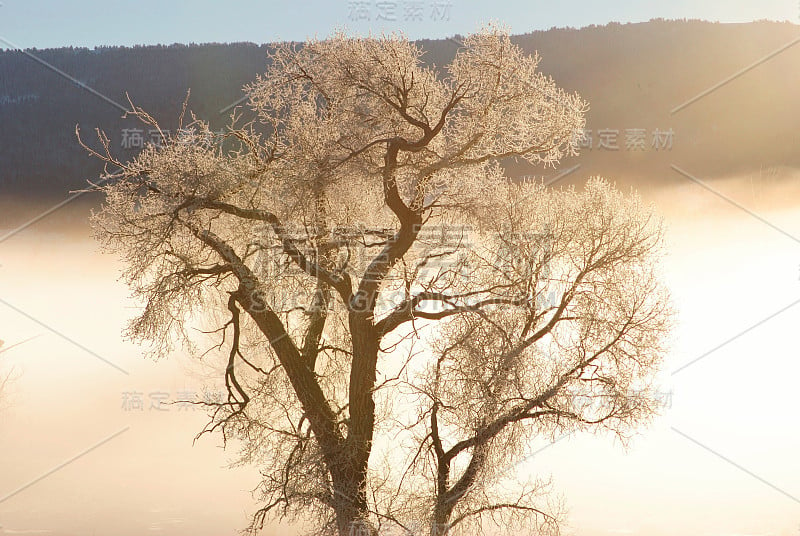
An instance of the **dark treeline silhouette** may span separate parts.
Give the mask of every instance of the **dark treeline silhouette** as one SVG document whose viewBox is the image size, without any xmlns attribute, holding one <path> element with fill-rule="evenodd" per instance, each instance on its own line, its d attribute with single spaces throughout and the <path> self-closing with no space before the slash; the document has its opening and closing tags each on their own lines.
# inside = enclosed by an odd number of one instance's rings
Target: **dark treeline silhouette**
<svg viewBox="0 0 800 536">
<path fill-rule="evenodd" d="M 99 171 L 98 164 L 78 145 L 74 127 L 80 124 L 82 136 L 89 141 L 95 139 L 93 129 L 97 126 L 106 132 L 120 156 L 134 156 L 139 145 L 130 141 L 143 126 L 133 118 L 123 119 L 123 110 L 79 85 L 85 85 L 123 107 L 129 108 L 126 91 L 135 104 L 145 108 L 167 128 L 175 128 L 187 89 L 191 88 L 191 109 L 200 117 L 209 120 L 214 127 L 221 128 L 227 121 L 227 113 L 220 115 L 219 110 L 242 97 L 241 87 L 264 68 L 267 47 L 250 44 L 226 44 L 119 47 L 69 48 L 26 51 L 74 78 L 74 82 L 46 67 L 20 51 L 0 51 L 0 189 L 18 194 L 57 194 L 85 186 L 87 179 Z M 146 143 L 151 137 L 145 128 L 140 134 Z"/>
<path fill-rule="evenodd" d="M 657 21 L 548 30 L 517 36 L 514 40 L 528 52 L 541 54 L 540 69 L 569 91 L 577 91 L 592 106 L 587 116 L 587 137 L 580 157 L 562 162 L 563 167 L 581 163 L 581 175 L 600 174 L 623 181 L 669 182 L 675 180 L 672 163 L 702 176 L 742 173 L 769 167 L 800 167 L 798 89 L 800 85 L 800 46 L 789 48 L 682 109 L 676 108 L 797 37 L 798 25 L 763 21 L 744 24 L 721 24 L 698 21 Z M 244 96 L 240 88 L 264 70 L 268 46 L 249 43 L 48 49 L 26 51 L 73 78 L 74 82 L 19 51 L 0 51 L 0 192 L 27 197 L 63 196 L 67 191 L 85 187 L 87 179 L 98 174 L 99 164 L 78 145 L 73 129 L 79 124 L 85 139 L 92 140 L 95 126 L 104 130 L 122 159 L 135 155 L 139 146 L 152 138 L 133 118 L 122 119 L 123 111 L 80 84 L 127 108 L 126 92 L 167 129 L 174 129 L 187 89 L 191 89 L 190 109 L 217 130 L 225 126 L 229 112 L 219 112 Z M 425 60 L 433 65 L 446 65 L 457 49 L 457 36 L 452 40 L 424 40 Z M 515 175 L 556 173 L 509 163 Z"/>
</svg>

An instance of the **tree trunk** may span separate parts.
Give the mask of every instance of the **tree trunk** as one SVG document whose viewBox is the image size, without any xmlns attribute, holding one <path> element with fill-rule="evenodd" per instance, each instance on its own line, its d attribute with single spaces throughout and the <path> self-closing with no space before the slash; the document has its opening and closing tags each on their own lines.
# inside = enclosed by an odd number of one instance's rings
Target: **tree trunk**
<svg viewBox="0 0 800 536">
<path fill-rule="evenodd" d="M 437 504 L 436 508 L 435 508 L 430 530 L 430 536 L 445 536 L 449 529 L 449 522 L 452 511 L 452 508 L 450 508 L 446 505 Z"/>
<path fill-rule="evenodd" d="M 335 496 L 333 501 L 336 518 L 338 536 L 378 536 L 378 532 L 368 520 L 368 511 L 365 494 L 359 492 L 363 489 L 363 484 L 354 472 L 348 471 L 340 477 L 340 483 L 334 483 Z M 356 500 L 350 499 L 354 496 Z"/>
<path fill-rule="evenodd" d="M 349 411 L 348 432 L 343 453 L 347 460 L 342 478 L 343 489 L 349 502 L 341 516 L 337 513 L 340 535 L 357 536 L 371 536 L 378 533 L 367 521 L 369 515 L 366 494 L 368 464 L 373 439 L 375 416 L 375 405 L 372 392 L 375 384 L 378 348 L 378 342 L 369 312 L 358 311 L 350 314 L 349 323 L 352 341 L 353 357 L 350 374 L 349 393 Z"/>
</svg>

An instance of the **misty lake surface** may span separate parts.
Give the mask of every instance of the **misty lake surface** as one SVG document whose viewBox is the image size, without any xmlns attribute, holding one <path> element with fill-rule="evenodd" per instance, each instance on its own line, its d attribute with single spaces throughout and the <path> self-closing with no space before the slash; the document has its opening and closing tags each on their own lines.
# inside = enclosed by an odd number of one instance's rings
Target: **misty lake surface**
<svg viewBox="0 0 800 536">
<path fill-rule="evenodd" d="M 615 534 L 669 535 L 732 534 L 796 535 L 798 504 L 714 454 L 709 448 L 795 497 L 800 496 L 800 429 L 797 425 L 800 355 L 795 335 L 800 324 L 800 306 L 785 308 L 800 298 L 800 240 L 800 195 L 796 173 L 773 185 L 762 186 L 745 177 L 719 179 L 714 186 L 770 224 L 687 181 L 666 189 L 641 191 L 665 218 L 667 239 L 663 270 L 680 317 L 671 353 L 660 377 L 665 402 L 662 416 L 624 448 L 610 436 L 580 436 L 542 440 L 543 451 L 518 466 L 520 473 L 553 477 L 553 488 L 571 509 L 565 533 L 592 536 Z M 250 492 L 258 483 L 257 467 L 227 468 L 237 451 L 234 443 L 223 451 L 220 437 L 207 435 L 191 444 L 208 419 L 202 410 L 168 403 L 189 396 L 212 396 L 218 385 L 211 358 L 206 364 L 190 360 L 177 351 L 166 360 L 145 359 L 144 348 L 122 339 L 121 331 L 137 307 L 118 278 L 122 266 L 115 257 L 101 253 L 84 220 L 89 208 L 75 204 L 0 242 L 0 371 L 12 374 L 0 409 L 0 534 L 115 534 L 125 536 L 156 534 L 204 536 L 236 535 L 258 506 Z M 20 207 L 0 222 L 0 236 L 21 224 L 42 207 Z M 293 534 L 289 527 L 274 527 L 264 534 Z"/>
</svg>

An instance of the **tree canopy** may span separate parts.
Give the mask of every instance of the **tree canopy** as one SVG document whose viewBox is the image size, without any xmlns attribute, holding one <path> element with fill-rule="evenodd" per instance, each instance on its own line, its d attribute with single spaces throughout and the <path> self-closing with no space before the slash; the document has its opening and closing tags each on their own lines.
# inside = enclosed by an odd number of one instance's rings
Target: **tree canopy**
<svg viewBox="0 0 800 536">
<path fill-rule="evenodd" d="M 551 166 L 575 152 L 587 105 L 537 70 L 539 59 L 522 53 L 502 28 L 491 26 L 464 38 L 453 62 L 443 68 L 425 64 L 421 48 L 401 36 L 355 38 L 345 35 L 278 46 L 270 55 L 266 72 L 246 87 L 248 109 L 234 112 L 223 140 L 216 138 L 206 122 L 181 115 L 181 128 L 125 163 L 114 156 L 102 131 L 94 155 L 114 166 L 94 188 L 106 194 L 103 208 L 92 217 L 97 237 L 127 263 L 124 278 L 144 306 L 127 331 L 132 338 L 154 342 L 157 355 L 168 353 L 177 341 L 198 343 L 190 327 L 200 321 L 216 339 L 212 351 L 224 352 L 227 399 L 213 406 L 208 428 L 240 441 L 242 462 L 256 464 L 263 476 L 251 530 L 257 531 L 271 515 L 312 521 L 314 534 L 370 534 L 422 530 L 433 535 L 469 533 L 492 519 L 508 530 L 555 531 L 563 515 L 542 480 L 524 480 L 512 464 L 523 459 L 533 439 L 579 430 L 609 429 L 623 437 L 655 414 L 652 380 L 662 355 L 670 318 L 667 294 L 656 273 L 661 241 L 660 223 L 635 195 L 624 195 L 600 178 L 591 179 L 583 190 L 548 188 L 538 182 L 511 182 L 501 162 L 511 157 Z M 131 113 L 156 129 L 156 119 L 131 103 Z"/>
</svg>

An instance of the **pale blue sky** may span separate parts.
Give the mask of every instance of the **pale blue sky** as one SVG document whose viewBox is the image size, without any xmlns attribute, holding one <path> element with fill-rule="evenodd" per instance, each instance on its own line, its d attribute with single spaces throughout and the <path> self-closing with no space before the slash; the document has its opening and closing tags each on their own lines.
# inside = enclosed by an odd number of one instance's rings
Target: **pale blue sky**
<svg viewBox="0 0 800 536">
<path fill-rule="evenodd" d="M 87 0 L 68 2 L 61 0 L 0 0 L 0 47 L 43 48 L 66 46 L 124 45 L 250 41 L 260 43 L 278 40 L 301 40 L 312 34 L 323 36 L 342 26 L 360 33 L 385 30 L 403 30 L 410 38 L 441 37 L 472 32 L 483 22 L 494 19 L 509 24 L 514 33 L 565 26 L 579 27 L 613 21 L 626 22 L 646 21 L 652 18 L 694 18 L 725 22 L 743 22 L 761 19 L 800 21 L 800 7 L 797 0 L 739 0 L 698 2 L 694 0 L 624 0 L 600 2 L 595 0 L 564 0 L 545 2 L 538 0 L 361 0 L 296 0 L 290 1 L 222 0 L 149 0 L 115 1 Z"/>
</svg>

